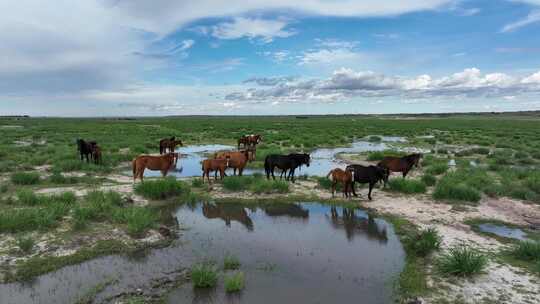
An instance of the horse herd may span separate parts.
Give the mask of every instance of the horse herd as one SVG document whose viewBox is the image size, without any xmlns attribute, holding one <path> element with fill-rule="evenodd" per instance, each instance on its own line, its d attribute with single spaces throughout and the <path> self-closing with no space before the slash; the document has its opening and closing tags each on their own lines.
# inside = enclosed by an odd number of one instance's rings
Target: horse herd
<svg viewBox="0 0 540 304">
<path fill-rule="evenodd" d="M 418 167 L 423 154 L 416 153 L 400 157 L 385 157 L 375 165 L 364 166 L 357 164 L 348 165 L 345 169 L 337 168 L 330 171 L 326 177 L 331 179 L 331 186 L 332 196 L 335 195 L 336 188 L 339 183 L 345 197 L 357 196 L 355 189 L 355 183 L 368 184 L 369 188 L 368 197 L 370 201 L 372 190 L 377 183 L 382 182 L 386 185 L 391 172 L 402 172 L 403 179 L 414 166 Z M 250 134 L 238 138 L 238 151 L 221 151 L 202 161 L 202 182 L 205 176 L 210 184 L 210 173 L 214 172 L 214 179 L 217 179 L 218 172 L 222 180 L 226 175 L 226 169 L 231 168 L 241 176 L 247 164 L 255 159 L 256 147 L 262 140 L 262 135 Z M 159 149 L 160 155 L 138 155 L 132 162 L 133 182 L 140 178 L 142 182 L 145 169 L 160 171 L 163 177 L 176 166 L 179 156 L 175 150 L 177 146 L 183 146 L 182 141 L 173 137 L 159 140 Z M 267 179 L 275 179 L 274 173 L 276 168 L 281 170 L 280 179 L 290 180 L 295 183 L 295 170 L 303 165 L 310 166 L 310 155 L 305 153 L 292 153 L 287 155 L 271 154 L 266 156 L 264 162 L 264 168 Z M 77 144 L 81 159 L 89 162 L 89 156 L 97 164 L 101 163 L 101 149 L 95 141 L 86 141 L 78 139 Z"/>
</svg>

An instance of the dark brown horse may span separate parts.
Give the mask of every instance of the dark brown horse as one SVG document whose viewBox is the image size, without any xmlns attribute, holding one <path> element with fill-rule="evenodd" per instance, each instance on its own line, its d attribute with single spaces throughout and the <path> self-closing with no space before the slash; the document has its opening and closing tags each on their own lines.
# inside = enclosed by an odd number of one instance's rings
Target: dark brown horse
<svg viewBox="0 0 540 304">
<path fill-rule="evenodd" d="M 177 145 L 183 146 L 183 145 L 182 141 L 178 139 L 177 141 L 173 135 L 173 137 L 160 140 L 159 145 L 160 154 L 170 153 L 174 152 L 175 149 Z"/>
<path fill-rule="evenodd" d="M 78 150 L 80 154 L 80 156 L 81 162 L 85 157 L 88 164 L 90 158 L 92 158 L 93 148 L 97 145 L 96 141 L 90 141 L 86 142 L 85 140 L 81 139 L 77 139 L 76 143 L 77 143 Z"/>
<path fill-rule="evenodd" d="M 343 188 L 343 193 L 346 198 L 350 197 L 352 192 L 352 186 L 354 171 L 352 170 L 344 170 L 337 168 L 332 170 L 328 173 L 327 178 L 331 176 L 332 184 L 332 197 L 334 197 L 337 183 L 341 183 Z"/>
<path fill-rule="evenodd" d="M 170 169 L 174 166 L 175 159 L 177 156 L 173 153 L 169 153 L 157 156 L 151 155 L 141 155 L 132 160 L 133 179 L 134 183 L 138 177 L 142 182 L 145 169 L 157 170 L 161 171 L 163 177 L 165 177 Z"/>
<path fill-rule="evenodd" d="M 262 141 L 262 136 L 258 134 L 252 134 L 248 135 L 245 135 L 239 138 L 238 141 L 238 148 L 239 150 L 241 143 L 244 147 L 253 146 L 254 146 L 258 144 Z"/>
<path fill-rule="evenodd" d="M 390 157 L 392 156 L 385 157 L 376 165 L 383 168 L 388 169 L 388 175 L 391 172 L 402 172 L 403 178 L 405 178 L 408 173 L 412 168 L 414 166 L 418 167 L 420 161 L 423 156 L 421 153 L 416 153 L 401 157 Z M 387 181 L 385 179 L 385 187 Z"/>
<path fill-rule="evenodd" d="M 388 177 L 388 169 L 377 166 L 365 166 L 354 164 L 346 166 L 346 171 L 353 171 L 353 176 L 352 191 L 354 196 L 357 196 L 355 189 L 355 183 L 368 183 L 369 185 L 368 199 L 372 200 L 371 194 L 373 188 L 375 184 L 382 180 L 386 182 Z"/>
<path fill-rule="evenodd" d="M 250 150 L 241 150 L 239 151 L 234 151 L 216 152 L 214 159 L 224 159 L 228 158 L 230 159 L 228 167 L 234 169 L 234 175 L 236 175 L 237 168 L 239 176 L 242 176 L 244 168 L 245 168 L 250 158 Z"/>
</svg>

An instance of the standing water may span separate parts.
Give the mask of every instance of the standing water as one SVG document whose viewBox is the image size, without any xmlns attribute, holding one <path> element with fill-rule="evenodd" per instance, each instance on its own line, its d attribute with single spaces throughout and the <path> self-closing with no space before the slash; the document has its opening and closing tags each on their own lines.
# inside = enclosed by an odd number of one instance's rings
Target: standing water
<svg viewBox="0 0 540 304">
<path fill-rule="evenodd" d="M 188 268 L 195 263 L 207 260 L 216 261 L 217 267 L 222 268 L 223 257 L 229 254 L 239 258 L 246 281 L 244 291 L 233 297 L 226 295 L 222 282 L 222 273 L 217 287 L 209 290 L 196 290 L 188 282 L 168 294 L 165 300 L 169 303 L 335 303 L 359 302 L 371 304 L 380 303 L 392 303 L 394 291 L 393 284 L 403 267 L 404 253 L 402 246 L 391 225 L 381 219 L 372 217 L 360 209 L 351 209 L 312 203 L 287 204 L 283 203 L 263 204 L 201 203 L 194 206 L 183 205 L 171 213 L 185 229 L 171 247 L 154 250 L 143 258 L 132 258 L 117 256 L 100 258 L 41 276 L 31 284 L 0 284 L 0 303 L 72 303 L 88 290 L 107 279 L 114 278 L 116 283 L 110 284 L 96 299 L 98 303 L 121 293 L 138 288 L 147 291 L 155 280 L 166 277 L 177 269 Z"/>
</svg>

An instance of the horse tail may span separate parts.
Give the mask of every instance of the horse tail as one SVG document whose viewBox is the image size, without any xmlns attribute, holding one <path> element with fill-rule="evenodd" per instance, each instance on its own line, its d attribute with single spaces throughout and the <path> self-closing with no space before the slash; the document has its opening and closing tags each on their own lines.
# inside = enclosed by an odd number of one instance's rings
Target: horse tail
<svg viewBox="0 0 540 304">
<path fill-rule="evenodd" d="M 332 169 L 326 176 L 327 179 L 328 177 L 329 179 L 330 175 L 332 175 L 335 169 Z"/>
<path fill-rule="evenodd" d="M 134 160 L 133 158 L 132 165 L 132 169 L 133 175 L 135 178 L 136 170 L 136 159 L 137 161 L 136 157 Z"/>
</svg>

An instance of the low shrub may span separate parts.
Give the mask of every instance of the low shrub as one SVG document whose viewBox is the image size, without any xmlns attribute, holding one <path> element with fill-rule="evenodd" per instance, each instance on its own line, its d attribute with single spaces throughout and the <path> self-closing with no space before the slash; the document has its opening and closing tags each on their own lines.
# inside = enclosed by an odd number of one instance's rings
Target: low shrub
<svg viewBox="0 0 540 304">
<path fill-rule="evenodd" d="M 218 276 L 217 272 L 213 264 L 209 263 L 200 263 L 193 266 L 191 270 L 191 279 L 192 283 L 195 288 L 210 288 L 215 286 L 217 282 Z"/>
<path fill-rule="evenodd" d="M 431 166 L 427 167 L 428 168 L 424 171 L 428 174 L 433 175 L 439 175 L 447 172 L 448 168 L 448 165 L 445 163 L 438 163 L 440 164 L 435 164 Z"/>
<path fill-rule="evenodd" d="M 190 190 L 189 186 L 185 183 L 177 180 L 173 177 L 168 177 L 166 178 L 157 180 L 149 181 L 145 181 L 136 185 L 135 188 L 135 193 L 139 194 L 146 198 L 155 200 L 164 199 L 175 196 L 185 195 L 189 194 Z"/>
<path fill-rule="evenodd" d="M 224 281 L 225 289 L 227 293 L 232 293 L 241 291 L 244 287 L 245 283 L 244 274 L 243 272 L 236 272 L 235 274 L 228 276 L 225 277 Z"/>
<path fill-rule="evenodd" d="M 417 180 L 408 179 L 402 178 L 395 178 L 390 180 L 389 179 L 388 185 L 390 189 L 390 190 L 404 193 L 409 194 L 418 193 L 422 193 L 426 192 L 426 185 L 423 183 Z"/>
<path fill-rule="evenodd" d="M 461 276 L 471 276 L 479 273 L 483 271 L 487 264 L 487 260 L 486 256 L 471 248 L 464 246 L 459 246 L 450 249 L 448 253 L 444 254 L 437 260 L 436 264 L 439 271 L 443 274 Z"/>
<path fill-rule="evenodd" d="M 11 182 L 16 185 L 31 185 L 38 184 L 40 180 L 40 177 L 38 173 L 32 172 L 16 172 L 11 175 Z"/>
</svg>

